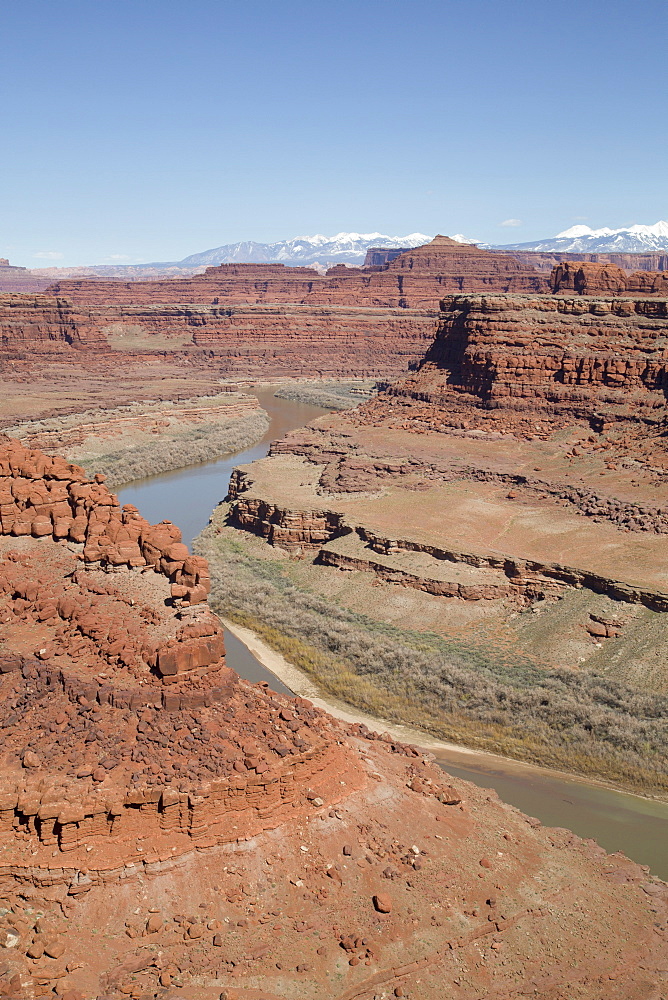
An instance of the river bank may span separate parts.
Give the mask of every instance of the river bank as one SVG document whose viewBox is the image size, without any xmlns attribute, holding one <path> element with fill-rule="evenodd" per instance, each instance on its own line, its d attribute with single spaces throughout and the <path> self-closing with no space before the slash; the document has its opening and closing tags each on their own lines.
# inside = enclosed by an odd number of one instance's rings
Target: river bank
<svg viewBox="0 0 668 1000">
<path fill-rule="evenodd" d="M 548 825 L 568 827 L 581 836 L 594 838 L 609 851 L 620 850 L 640 863 L 649 865 L 659 876 L 668 879 L 668 859 L 665 845 L 668 835 L 668 805 L 611 788 L 603 782 L 566 775 L 555 770 L 522 763 L 495 754 L 442 741 L 414 729 L 382 722 L 381 728 L 396 734 L 396 739 L 425 746 L 449 772 L 484 787 L 494 788 L 501 798 Z M 270 441 L 322 414 L 321 408 L 274 398 L 274 386 L 263 386 L 254 393 L 271 418 L 271 424 L 262 441 L 246 452 L 171 473 L 155 476 L 119 491 L 120 502 L 136 504 L 153 523 L 168 518 L 181 526 L 184 540 L 189 546 L 210 520 L 212 510 L 225 496 L 232 468 L 266 455 Z M 228 632 L 228 663 L 248 680 L 280 684 L 318 704 L 321 694 L 310 679 L 289 665 L 281 668 L 283 682 L 260 661 L 265 655 L 255 634 L 245 635 L 248 645 L 239 636 L 244 634 L 236 623 Z M 363 712 L 335 702 L 329 694 L 323 707 L 351 721 L 365 716 Z M 365 724 L 377 729 L 373 715 Z"/>
<path fill-rule="evenodd" d="M 362 723 L 375 732 L 386 732 L 399 741 L 423 748 L 434 755 L 438 764 L 449 773 L 483 787 L 494 789 L 502 799 L 539 818 L 545 825 L 564 826 L 584 837 L 591 837 L 610 852 L 619 851 L 650 867 L 655 874 L 668 880 L 668 853 L 665 848 L 668 831 L 668 804 L 631 793 L 622 792 L 602 781 L 595 781 L 533 765 L 526 765 L 502 756 L 441 741 L 423 731 L 369 715 L 323 693 L 309 676 L 269 646 L 251 630 L 223 618 L 224 626 L 280 684 L 280 690 L 287 689 L 344 722 Z M 264 679 L 256 672 L 256 680 Z"/>
<path fill-rule="evenodd" d="M 226 390 L 217 394 L 174 400 L 134 402 L 116 407 L 101 407 L 71 414 L 21 422 L 5 428 L 5 432 L 32 448 L 38 448 L 49 454 L 60 454 L 84 468 L 88 475 L 105 474 L 108 485 L 114 487 L 162 473 L 209 461 L 249 448 L 265 435 L 269 426 L 269 418 L 254 396 Z"/>
</svg>

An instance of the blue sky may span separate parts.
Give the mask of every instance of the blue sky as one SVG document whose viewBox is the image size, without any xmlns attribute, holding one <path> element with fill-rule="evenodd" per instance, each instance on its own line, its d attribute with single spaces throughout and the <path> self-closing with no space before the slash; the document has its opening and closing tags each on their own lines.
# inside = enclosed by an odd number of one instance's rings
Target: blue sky
<svg viewBox="0 0 668 1000">
<path fill-rule="evenodd" d="M 632 4 L 615 0 L 402 0 L 59 0 L 21 0 L 0 13 L 0 136 L 0 255 L 29 267 L 90 263 L 177 260 L 190 253 L 242 239 L 269 241 L 316 232 L 461 233 L 496 244 L 544 237 L 577 223 L 615 227 L 667 218 L 666 175 L 668 132 L 665 113 L 667 10 L 664 0 Z"/>
</svg>

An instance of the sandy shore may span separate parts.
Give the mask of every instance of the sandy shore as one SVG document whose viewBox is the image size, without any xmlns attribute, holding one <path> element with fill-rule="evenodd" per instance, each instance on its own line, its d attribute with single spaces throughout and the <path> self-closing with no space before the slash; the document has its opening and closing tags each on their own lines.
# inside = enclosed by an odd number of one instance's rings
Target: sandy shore
<svg viewBox="0 0 668 1000">
<path fill-rule="evenodd" d="M 349 723 L 364 723 L 370 730 L 380 733 L 386 732 L 399 741 L 426 749 L 442 763 L 488 773 L 492 772 L 541 779 L 557 779 L 578 784 L 608 789 L 620 794 L 647 801 L 661 801 L 654 798 L 627 791 L 605 781 L 587 778 L 554 769 L 523 763 L 507 757 L 442 741 L 421 730 L 374 717 L 352 707 L 330 696 L 325 697 L 311 678 L 270 647 L 251 630 L 221 618 L 223 625 L 244 644 L 257 660 L 296 695 L 307 699 L 336 718 Z"/>
<path fill-rule="evenodd" d="M 364 723 L 370 730 L 387 733 L 402 742 L 421 746 L 435 752 L 439 750 L 456 752 L 468 757 L 476 756 L 489 757 L 502 762 L 505 758 L 443 742 L 420 730 L 390 722 L 363 713 L 330 696 L 324 698 L 318 687 L 306 674 L 268 646 L 253 631 L 222 618 L 223 625 L 242 642 L 262 665 L 286 685 L 295 695 L 308 699 L 317 707 L 325 710 L 334 717 L 350 723 Z"/>
</svg>

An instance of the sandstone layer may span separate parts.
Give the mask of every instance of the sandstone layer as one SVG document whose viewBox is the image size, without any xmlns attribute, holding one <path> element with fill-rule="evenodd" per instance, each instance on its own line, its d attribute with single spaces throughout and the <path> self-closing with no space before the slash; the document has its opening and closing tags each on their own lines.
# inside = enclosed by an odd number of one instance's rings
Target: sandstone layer
<svg viewBox="0 0 668 1000">
<path fill-rule="evenodd" d="M 221 629 L 205 602 L 209 573 L 204 559 L 189 555 L 172 524 L 151 525 L 76 467 L 5 437 L 0 443 L 0 631 L 0 724 L 4 733 L 0 766 L 0 996 L 20 1000 L 37 997 L 226 1000 L 365 1000 L 389 996 L 440 1000 L 445 987 L 465 999 L 533 996 L 618 1000 L 634 995 L 660 1000 L 667 959 L 668 889 L 640 866 L 560 829 L 548 829 L 476 787 L 450 780 L 417 750 L 358 726 L 345 727 L 309 704 L 242 681 L 225 665 Z"/>
<path fill-rule="evenodd" d="M 666 297 L 668 293 L 668 270 L 659 271 L 641 270 L 628 273 L 612 263 L 565 262 L 556 265 L 551 274 L 551 287 L 554 294 L 575 292 L 584 295 L 624 295 L 635 296 L 656 295 Z"/>
<path fill-rule="evenodd" d="M 429 244 L 404 252 L 381 266 L 361 269 L 338 265 L 323 275 L 313 269 L 272 264 L 226 264 L 208 268 L 205 273 L 188 279 L 133 283 L 69 280 L 52 285 L 51 291 L 80 305 L 186 303 L 202 305 L 280 303 L 319 305 L 350 305 L 380 308 L 437 309 L 439 299 L 449 291 L 548 292 L 549 287 L 545 277 L 507 255 L 494 253 L 438 235 Z"/>
<path fill-rule="evenodd" d="M 338 266 L 323 275 L 313 269 L 268 265 L 221 265 L 188 279 L 136 282 L 68 279 L 52 286 L 50 296 L 0 296 L 0 336 L 5 357 L 19 357 L 26 349 L 44 365 L 71 354 L 71 347 L 127 354 L 147 352 L 187 356 L 190 364 L 213 365 L 225 377 L 396 377 L 419 362 L 432 338 L 440 298 L 450 291 L 549 292 L 548 280 L 537 271 L 510 258 L 438 236 L 428 245 L 407 251 L 382 266 L 363 269 Z"/>
<path fill-rule="evenodd" d="M 590 253 L 505 250 L 497 250 L 498 253 L 507 253 L 526 266 L 530 266 L 541 272 L 551 272 L 556 265 L 563 262 L 586 262 L 603 265 L 611 264 L 627 272 L 644 271 L 668 271 L 668 253 L 658 251 L 642 253 Z"/>
<path fill-rule="evenodd" d="M 182 365 L 198 367 L 227 378 L 342 377 L 396 377 L 420 359 L 432 338 L 437 315 L 436 309 L 360 308 L 355 306 L 253 305 L 182 305 L 74 306 L 66 299 L 42 297 L 0 296 L 0 329 L 5 367 L 28 356 L 42 368 L 72 357 L 72 347 L 88 351 L 91 367 L 98 364 L 101 354 L 108 355 L 110 363 L 117 366 L 120 359 L 152 354 L 180 359 Z"/>
</svg>

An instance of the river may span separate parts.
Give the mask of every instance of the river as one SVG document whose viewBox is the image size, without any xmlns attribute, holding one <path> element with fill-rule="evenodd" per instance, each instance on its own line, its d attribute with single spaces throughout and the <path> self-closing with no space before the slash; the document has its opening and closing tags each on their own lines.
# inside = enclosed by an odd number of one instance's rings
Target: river
<svg viewBox="0 0 668 1000">
<path fill-rule="evenodd" d="M 668 880 L 668 804 L 648 800 L 516 762 L 485 755 L 438 751 L 437 760 L 448 772 L 486 788 L 494 788 L 503 800 L 538 818 L 547 825 L 567 827 L 583 837 L 592 837 L 610 852 L 619 850 Z M 327 412 L 320 408 L 274 397 L 272 388 L 253 392 L 272 420 L 263 439 L 250 449 L 217 460 L 137 481 L 118 491 L 120 502 L 135 504 L 152 524 L 168 518 L 181 528 L 184 542 L 189 545 L 208 522 L 213 508 L 225 497 L 232 469 L 265 456 L 271 441 Z M 227 662 L 242 676 L 254 682 L 265 681 L 275 690 L 290 694 L 287 687 L 260 663 L 238 638 L 226 632 Z"/>
</svg>

